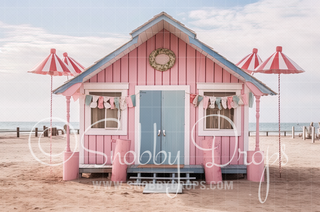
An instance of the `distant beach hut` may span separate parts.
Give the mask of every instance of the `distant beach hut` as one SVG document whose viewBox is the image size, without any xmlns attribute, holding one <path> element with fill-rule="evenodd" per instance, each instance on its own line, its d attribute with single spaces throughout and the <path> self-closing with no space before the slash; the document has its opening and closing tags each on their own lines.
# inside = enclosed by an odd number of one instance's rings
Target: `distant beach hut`
<svg viewBox="0 0 320 212">
<path fill-rule="evenodd" d="M 280 110 L 281 112 L 280 103 L 280 74 L 292 74 L 303 73 L 304 71 L 303 69 L 287 56 L 286 55 L 282 53 L 282 49 L 281 45 L 276 47 L 276 52 L 274 53 L 266 60 L 256 68 L 254 72 L 268 74 L 278 74 L 278 113 L 279 135 L 279 168 L 280 178 L 281 176 L 281 144 L 280 129 L 281 131 L 280 122 Z"/>
</svg>

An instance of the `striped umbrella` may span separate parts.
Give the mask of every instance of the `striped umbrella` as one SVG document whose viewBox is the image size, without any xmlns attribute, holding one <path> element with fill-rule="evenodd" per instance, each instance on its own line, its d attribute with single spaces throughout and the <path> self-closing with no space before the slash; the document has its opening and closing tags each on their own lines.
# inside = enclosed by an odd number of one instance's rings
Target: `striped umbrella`
<svg viewBox="0 0 320 212">
<path fill-rule="evenodd" d="M 64 53 L 63 54 L 64 58 L 64 62 L 67 66 L 71 72 L 74 76 L 83 72 L 85 68 L 82 65 L 72 58 L 68 56 L 67 52 L 66 52 Z"/>
<path fill-rule="evenodd" d="M 51 79 L 51 86 L 50 97 L 51 95 L 50 102 L 50 132 L 51 130 L 50 137 L 50 162 L 51 164 L 52 144 L 52 95 L 52 91 L 53 77 L 51 76 L 71 76 L 73 75 L 68 68 L 64 63 L 56 54 L 56 49 L 51 49 L 50 54 L 49 56 L 38 65 L 31 71 L 27 71 L 30 73 L 40 74 L 45 75 L 50 75 Z"/>
<path fill-rule="evenodd" d="M 279 167 L 280 179 L 281 177 L 281 146 L 280 129 L 281 131 L 280 122 L 280 74 L 293 74 L 306 72 L 303 69 L 292 60 L 284 54 L 282 53 L 282 49 L 281 45 L 276 47 L 276 52 L 272 54 L 269 58 L 257 67 L 254 72 L 260 73 L 271 74 L 278 74 L 278 108 L 279 140 Z"/>
<path fill-rule="evenodd" d="M 251 53 L 245 57 L 236 64 L 239 68 L 244 69 L 247 73 L 252 74 L 256 67 L 262 63 L 262 61 L 258 54 L 257 55 L 258 50 L 257 48 L 253 48 L 253 49 L 252 53 Z"/>
</svg>

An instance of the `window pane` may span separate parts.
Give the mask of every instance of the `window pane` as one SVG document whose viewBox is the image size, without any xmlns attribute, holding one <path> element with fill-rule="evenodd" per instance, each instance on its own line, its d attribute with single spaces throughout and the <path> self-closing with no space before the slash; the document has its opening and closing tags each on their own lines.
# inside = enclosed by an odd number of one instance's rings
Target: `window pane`
<svg viewBox="0 0 320 212">
<path fill-rule="evenodd" d="M 218 117 L 216 116 L 210 116 L 206 117 L 206 129 L 218 129 Z M 209 108 L 206 111 L 206 115 L 217 114 L 218 114 L 218 109 L 216 108 L 213 109 Z"/>
<path fill-rule="evenodd" d="M 218 117 L 207 117 L 205 127 L 206 125 L 206 129 L 233 129 L 231 124 L 224 117 L 220 117 L 220 125 L 219 127 Z M 229 109 L 224 109 L 223 106 L 221 110 L 220 111 L 217 107 L 217 105 L 216 104 L 214 109 L 208 108 L 206 111 L 206 115 L 214 114 L 218 114 L 223 115 L 229 118 L 233 123 L 234 119 L 234 110 L 233 108 Z M 235 92 L 204 92 L 204 95 L 207 96 L 224 97 L 228 96 L 232 96 L 236 94 Z"/>
<path fill-rule="evenodd" d="M 107 118 L 113 118 L 118 119 L 118 109 L 107 109 L 91 108 L 91 125 L 99 120 Z M 108 121 L 105 127 L 105 122 L 103 121 L 99 123 L 92 126 L 92 128 L 116 128 L 118 127 L 118 123 L 113 121 Z M 121 92 L 91 92 L 88 94 L 93 95 L 101 96 L 116 97 L 121 97 Z"/>
</svg>

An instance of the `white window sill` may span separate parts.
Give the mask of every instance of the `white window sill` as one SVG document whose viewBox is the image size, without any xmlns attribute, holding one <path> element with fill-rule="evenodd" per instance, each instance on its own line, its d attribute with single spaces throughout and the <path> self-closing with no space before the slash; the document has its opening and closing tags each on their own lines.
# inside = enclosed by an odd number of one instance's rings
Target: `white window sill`
<svg viewBox="0 0 320 212">
<path fill-rule="evenodd" d="M 101 128 L 91 128 L 93 129 L 89 129 L 85 134 L 86 135 L 127 135 L 127 132 L 123 130 L 113 130 Z"/>
<path fill-rule="evenodd" d="M 225 130 L 220 130 L 216 129 L 218 130 L 207 130 L 199 131 L 198 134 L 200 136 L 236 136 L 236 131 L 232 129 L 227 130 L 223 129 Z M 240 136 L 241 136 L 241 130 L 239 129 L 237 129 L 237 135 Z"/>
</svg>

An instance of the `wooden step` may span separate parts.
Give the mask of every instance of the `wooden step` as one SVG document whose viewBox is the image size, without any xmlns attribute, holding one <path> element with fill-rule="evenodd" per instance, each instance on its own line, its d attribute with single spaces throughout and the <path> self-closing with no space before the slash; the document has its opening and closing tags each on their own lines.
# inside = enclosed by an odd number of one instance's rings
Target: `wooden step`
<svg viewBox="0 0 320 212">
<path fill-rule="evenodd" d="M 192 179 L 196 179 L 196 177 L 179 177 L 181 178 L 175 177 L 130 177 L 130 179 L 148 179 L 153 180 L 151 179 L 162 180 L 166 179 L 170 180 L 175 179 L 175 180 L 182 179 L 190 179 L 188 180 Z"/>
</svg>

